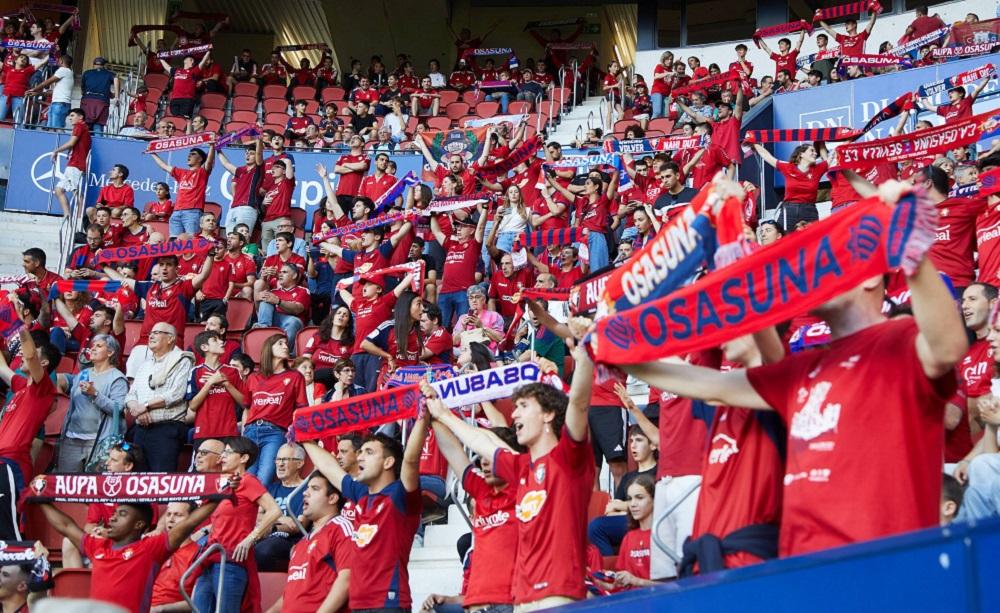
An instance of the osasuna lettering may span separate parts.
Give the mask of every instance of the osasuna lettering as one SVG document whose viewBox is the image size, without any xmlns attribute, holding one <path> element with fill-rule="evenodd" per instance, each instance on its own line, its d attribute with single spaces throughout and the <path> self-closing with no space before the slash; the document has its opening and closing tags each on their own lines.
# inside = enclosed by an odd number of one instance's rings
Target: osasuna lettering
<svg viewBox="0 0 1000 613">
<path fill-rule="evenodd" d="M 117 261 L 139 259 L 146 259 L 163 256 L 184 254 L 210 248 L 215 243 L 202 238 L 171 241 L 159 244 L 151 244 L 133 245 L 101 250 L 99 258 L 102 261 Z"/>
<path fill-rule="evenodd" d="M 202 474 L 194 474 L 138 475 L 122 476 L 123 484 L 123 495 L 130 497 L 157 496 L 170 496 L 192 491 L 203 491 L 206 487 L 206 476 Z M 87 475 L 67 474 L 65 475 L 53 475 L 55 480 L 53 496 L 98 496 L 98 475 Z"/>
<path fill-rule="evenodd" d="M 395 396 L 391 395 L 386 398 L 367 398 L 335 407 L 328 408 L 324 411 L 315 413 L 310 416 L 312 430 L 320 431 L 333 428 L 349 427 L 359 423 L 367 422 L 375 419 L 389 417 L 399 413 L 400 408 Z"/>
<path fill-rule="evenodd" d="M 537 382 L 540 370 L 537 365 L 530 362 L 510 367 L 479 372 L 439 382 L 434 385 L 443 402 L 454 397 L 482 391 L 488 388 L 515 385 L 522 382 Z"/>
<path fill-rule="evenodd" d="M 656 236 L 647 253 L 641 254 L 626 266 L 622 279 L 622 290 L 627 300 L 634 306 L 642 303 L 667 279 L 670 273 L 686 262 L 688 257 L 700 247 L 700 235 L 708 229 L 702 227 L 709 222 L 704 216 L 696 215 L 692 208 L 686 208 L 670 226 Z"/>
</svg>

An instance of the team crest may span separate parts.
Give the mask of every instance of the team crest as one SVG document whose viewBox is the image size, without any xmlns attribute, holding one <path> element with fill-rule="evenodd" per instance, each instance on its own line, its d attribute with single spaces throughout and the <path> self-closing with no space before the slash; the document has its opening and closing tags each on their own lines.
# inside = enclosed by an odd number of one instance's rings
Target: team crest
<svg viewBox="0 0 1000 613">
<path fill-rule="evenodd" d="M 224 475 L 220 475 L 216 480 L 216 488 L 218 492 L 223 492 L 230 485 L 228 476 Z"/>
<path fill-rule="evenodd" d="M 547 492 L 544 490 L 535 490 L 527 493 L 516 506 L 515 513 L 519 520 L 526 523 L 538 516 L 547 498 Z"/>
<path fill-rule="evenodd" d="M 31 488 L 37 495 L 41 495 L 46 488 L 47 483 L 44 476 L 40 476 L 32 480 L 31 484 Z"/>
<path fill-rule="evenodd" d="M 283 379 L 283 384 L 287 387 L 290 383 L 290 378 L 287 378 Z"/>
<path fill-rule="evenodd" d="M 534 478 L 537 484 L 541 484 L 545 481 L 546 472 L 545 463 L 541 463 L 535 470 L 534 474 Z"/>
<path fill-rule="evenodd" d="M 122 476 L 109 476 L 104 479 L 102 487 L 105 496 L 112 497 L 117 497 L 122 488 Z"/>
<path fill-rule="evenodd" d="M 315 549 L 317 545 L 318 544 L 315 541 L 311 542 L 307 548 L 307 553 L 311 555 Z"/>
<path fill-rule="evenodd" d="M 362 524 L 355 530 L 354 540 L 358 547 L 363 548 L 367 546 L 374 538 L 378 531 L 378 525 L 374 524 Z"/>
<path fill-rule="evenodd" d="M 133 557 L 134 553 L 133 549 L 129 548 L 125 549 L 122 555 L 123 559 L 127 561 Z"/>
</svg>

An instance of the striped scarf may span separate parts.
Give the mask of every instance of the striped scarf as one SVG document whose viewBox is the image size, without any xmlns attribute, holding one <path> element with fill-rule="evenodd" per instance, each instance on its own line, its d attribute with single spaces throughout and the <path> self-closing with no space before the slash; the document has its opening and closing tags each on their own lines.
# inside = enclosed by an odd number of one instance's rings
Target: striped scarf
<svg viewBox="0 0 1000 613">
<path fill-rule="evenodd" d="M 869 11 L 879 15 L 883 9 L 878 0 L 862 0 L 823 9 L 817 9 L 813 18 L 813 22 L 824 21 L 857 15 L 865 11 Z"/>
<path fill-rule="evenodd" d="M 839 127 L 833 128 L 787 129 L 763 130 L 753 130 L 745 132 L 744 142 L 750 144 L 756 143 L 761 144 L 784 142 L 835 142 L 854 139 L 863 133 L 851 128 Z"/>
</svg>

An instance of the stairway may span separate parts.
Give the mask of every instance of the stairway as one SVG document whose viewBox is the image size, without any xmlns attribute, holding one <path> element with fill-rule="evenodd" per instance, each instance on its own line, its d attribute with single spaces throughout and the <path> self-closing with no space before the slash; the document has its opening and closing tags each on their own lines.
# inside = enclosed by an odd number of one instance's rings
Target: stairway
<svg viewBox="0 0 1000 613">
<path fill-rule="evenodd" d="M 22 266 L 22 252 L 29 248 L 38 247 L 45 251 L 47 258 L 47 267 L 54 272 L 61 273 L 57 268 L 59 264 L 61 252 L 59 233 L 63 217 L 56 216 L 0 211 L 0 275 L 17 275 L 24 274 Z"/>
<path fill-rule="evenodd" d="M 549 136 L 548 140 L 555 140 L 565 147 L 571 146 L 578 135 L 578 129 L 582 128 L 579 134 L 582 138 L 588 128 L 588 121 L 595 127 L 601 127 L 602 123 L 600 118 L 602 97 L 597 96 L 588 98 L 568 113 L 562 116 L 559 124 Z"/>
<path fill-rule="evenodd" d="M 414 611 L 419 611 L 422 604 L 427 597 L 432 594 L 455 595 L 460 593 L 462 584 L 462 564 L 458 557 L 456 543 L 459 537 L 471 530 L 456 506 L 453 504 L 448 507 L 448 524 L 426 525 L 423 546 L 414 545 L 408 566 L 410 586 Z"/>
</svg>

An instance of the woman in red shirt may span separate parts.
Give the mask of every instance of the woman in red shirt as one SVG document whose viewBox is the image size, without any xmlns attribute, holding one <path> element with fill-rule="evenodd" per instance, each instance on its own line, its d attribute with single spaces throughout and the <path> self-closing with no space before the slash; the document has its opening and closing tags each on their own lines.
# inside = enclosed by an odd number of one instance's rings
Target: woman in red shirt
<svg viewBox="0 0 1000 613">
<path fill-rule="evenodd" d="M 639 475 L 632 481 L 627 490 L 628 512 L 627 521 L 630 529 L 622 541 L 617 559 L 618 570 L 615 574 L 615 584 L 621 587 L 634 588 L 655 585 L 650 579 L 650 563 L 651 529 L 653 517 L 653 506 L 655 485 L 652 475 Z"/>
<path fill-rule="evenodd" d="M 350 357 L 355 342 L 353 314 L 347 306 L 341 305 L 330 312 L 322 322 L 318 330 L 308 340 L 304 349 L 303 356 L 310 357 L 317 369 L 313 378 L 331 390 L 336 382 L 336 376 L 333 370 L 335 365 L 343 359 Z"/>
<path fill-rule="evenodd" d="M 173 209 L 173 204 L 170 198 L 169 186 L 164 182 L 158 182 L 155 187 L 156 201 L 147 203 L 144 208 L 144 212 L 142 216 L 142 221 L 167 221 L 171 214 Z"/>
<path fill-rule="evenodd" d="M 785 233 L 793 231 L 800 222 L 810 223 L 818 220 L 818 212 L 816 207 L 817 195 L 820 181 L 829 166 L 825 160 L 817 161 L 819 157 L 816 148 L 811 144 L 802 144 L 795 148 L 788 162 L 778 160 L 761 145 L 755 143 L 753 147 L 762 160 L 776 169 L 785 179 L 785 196 L 780 205 L 779 217 Z"/>
<path fill-rule="evenodd" d="M 654 67 L 652 79 L 653 81 L 651 92 L 652 108 L 652 118 L 665 116 L 665 100 L 670 94 L 672 88 L 672 84 L 674 56 L 672 52 L 666 51 L 661 55 L 660 62 Z"/>
<path fill-rule="evenodd" d="M 604 77 L 602 83 L 602 91 L 604 96 L 610 103 L 608 109 L 608 120 L 607 125 L 614 125 L 614 119 L 613 113 L 620 117 L 622 116 L 622 92 L 625 79 L 625 75 L 620 66 L 616 60 L 612 60 L 609 64 L 608 68 L 608 72 Z"/>
<path fill-rule="evenodd" d="M 3 94 L 0 98 L 0 120 L 6 119 L 8 109 L 12 110 L 15 123 L 20 124 L 23 119 L 21 111 L 24 101 L 24 95 L 28 88 L 29 82 L 36 69 L 30 65 L 28 56 L 22 54 L 17 56 L 13 67 L 6 68 L 3 73 Z"/>
<path fill-rule="evenodd" d="M 577 201 L 577 208 L 574 226 L 588 230 L 589 271 L 597 271 L 610 263 L 608 244 L 605 234 L 608 229 L 611 201 L 616 197 L 619 178 L 617 170 L 613 173 L 606 189 L 602 189 L 603 183 L 602 172 L 592 170 L 584 183 L 582 196 L 578 198 L 568 189 L 557 182 L 551 175 L 547 176 L 548 183 L 572 202 Z"/>
</svg>

